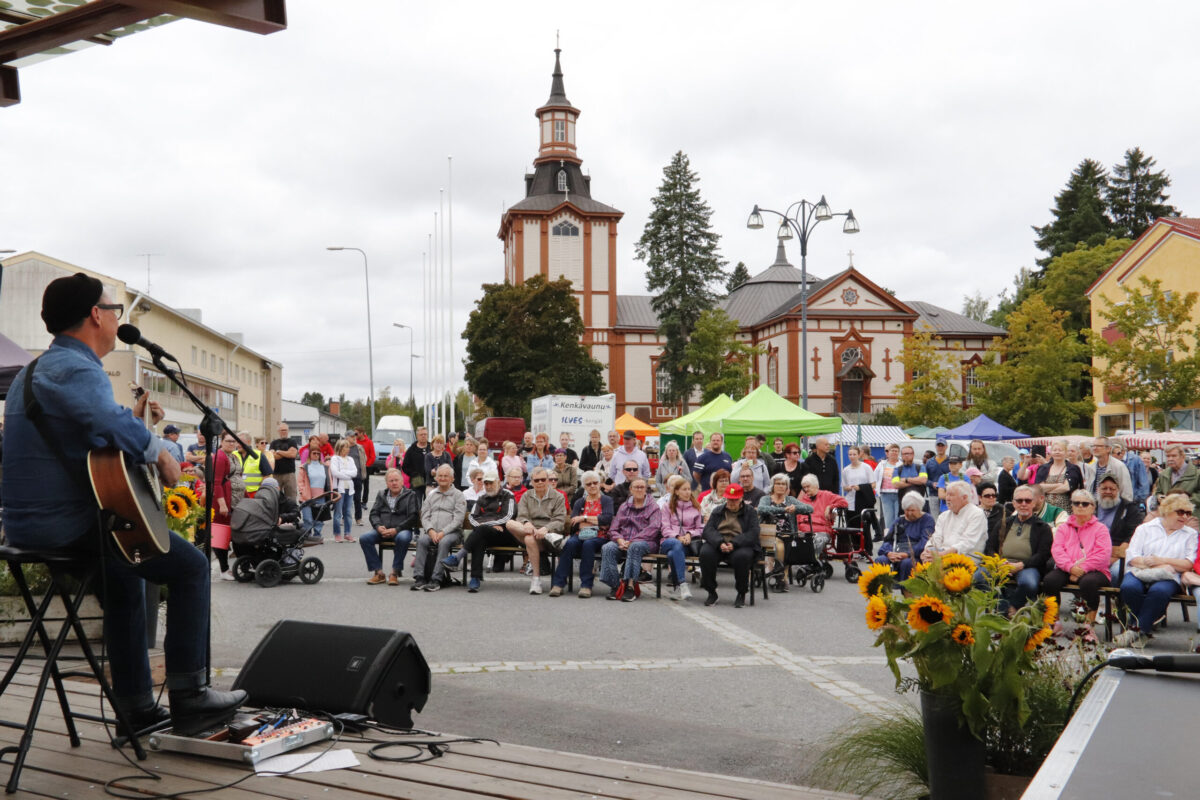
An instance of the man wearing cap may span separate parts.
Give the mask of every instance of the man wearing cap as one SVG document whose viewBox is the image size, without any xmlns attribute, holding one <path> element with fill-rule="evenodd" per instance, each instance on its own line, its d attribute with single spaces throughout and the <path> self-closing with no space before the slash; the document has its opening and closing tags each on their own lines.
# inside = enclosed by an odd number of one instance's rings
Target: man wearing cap
<svg viewBox="0 0 1200 800">
<path fill-rule="evenodd" d="M 185 458 L 182 446 L 178 442 L 181 432 L 179 428 L 173 424 L 168 424 L 163 430 L 163 444 L 178 463 L 185 463 Z"/>
<path fill-rule="evenodd" d="M 87 479 L 86 460 L 89 449 L 113 446 L 139 463 L 155 464 L 164 483 L 173 484 L 180 476 L 179 461 L 138 419 L 145 409 L 146 394 L 130 409 L 117 405 L 101 359 L 113 350 L 123 306 L 112 302 L 99 280 L 81 273 L 51 281 L 44 292 L 41 316 L 53 338 L 49 348 L 14 378 L 5 409 L 6 448 L 4 458 L 5 533 L 9 544 L 17 547 L 90 551 L 109 548 L 102 560 L 106 644 L 117 703 L 135 730 L 166 720 L 167 712 L 155 703 L 147 652 L 144 581 L 168 585 L 168 630 L 164 645 L 171 718 L 176 732 L 187 735 L 228 720 L 245 699 L 245 692 L 218 692 L 205 687 L 210 595 L 209 566 L 203 553 L 173 532 L 167 552 L 133 565 L 123 560 L 100 529 L 96 501 Z M 150 419 L 156 424 L 164 414 L 157 403 L 150 402 Z M 27 388 L 31 392 L 32 409 L 26 401 Z M 47 509 L 54 509 L 50 525 Z"/>
<path fill-rule="evenodd" d="M 1107 473 L 1100 479 L 1097 490 L 1096 518 L 1108 528 L 1112 545 L 1112 563 L 1113 583 L 1119 583 L 1117 564 L 1120 559 L 1124 558 L 1128 544 L 1135 530 L 1143 521 L 1145 515 L 1140 503 L 1121 497 L 1119 482 L 1115 475 Z"/>
<path fill-rule="evenodd" d="M 949 464 L 950 459 L 947 453 L 947 445 L 944 439 L 938 439 L 935 445 L 936 452 L 933 458 L 928 459 L 925 464 L 925 469 L 927 476 L 926 493 L 929 498 L 939 498 L 939 479 L 950 472 Z M 931 509 L 934 504 L 930 503 Z"/>
<path fill-rule="evenodd" d="M 946 497 L 949 486 L 956 482 L 970 480 L 962 472 L 962 459 L 958 456 L 949 456 L 946 460 L 947 470 L 939 477 L 935 490 L 940 503 L 939 513 L 949 510 L 946 501 Z M 929 463 L 933 463 L 935 459 L 930 459 Z"/>
<path fill-rule="evenodd" d="M 420 528 L 421 500 L 418 493 L 404 487 L 402 471 L 392 467 L 385 474 L 386 487 L 378 492 L 368 514 L 371 530 L 362 534 L 358 539 L 368 568 L 373 573 L 366 581 L 370 585 L 388 584 L 396 587 L 403 574 L 403 564 L 414 534 Z M 391 572 L 386 578 L 383 573 L 382 546 L 383 542 L 391 542 L 394 546 Z"/>
<path fill-rule="evenodd" d="M 635 461 L 638 466 L 638 475 L 645 478 L 650 479 L 651 473 L 648 460 L 644 452 L 638 446 L 636 435 L 631 429 L 624 432 L 622 446 L 615 450 L 609 474 L 614 486 L 619 485 L 630 477 L 624 471 L 621 465 L 630 460 Z"/>
<path fill-rule="evenodd" d="M 746 595 L 750 588 L 750 570 L 760 550 L 760 527 L 757 511 L 743 501 L 743 488 L 737 484 L 730 484 L 725 488 L 724 503 L 715 506 L 701 534 L 703 542 L 699 557 L 702 578 L 701 585 L 707 592 L 705 606 L 713 606 L 718 600 L 716 572 L 719 562 L 730 563 L 734 570 L 736 591 L 735 608 L 744 607 Z"/>
<path fill-rule="evenodd" d="M 468 516 L 468 521 L 471 528 L 463 544 L 463 548 L 456 554 L 448 556 L 442 561 L 449 569 L 457 569 L 464 557 L 470 556 L 471 573 L 467 586 L 468 593 L 478 593 L 483 578 L 484 552 L 486 548 L 513 545 L 514 535 L 508 531 L 506 524 L 515 517 L 516 501 L 513 494 L 502 485 L 494 465 L 485 468 L 483 474 L 484 489 Z"/>
</svg>

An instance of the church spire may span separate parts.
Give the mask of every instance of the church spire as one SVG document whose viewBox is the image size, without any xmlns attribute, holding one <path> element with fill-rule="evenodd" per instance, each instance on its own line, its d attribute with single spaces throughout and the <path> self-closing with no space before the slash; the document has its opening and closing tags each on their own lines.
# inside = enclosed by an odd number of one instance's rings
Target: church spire
<svg viewBox="0 0 1200 800">
<path fill-rule="evenodd" d="M 560 59 L 561 48 L 556 47 L 554 51 L 555 53 L 555 66 L 552 75 L 552 83 L 550 95 L 544 106 L 560 106 L 571 107 L 571 102 L 566 98 Z"/>
<path fill-rule="evenodd" d="M 572 106 L 565 93 L 561 63 L 561 49 L 555 46 L 555 64 L 553 73 L 550 98 L 534 114 L 539 120 L 539 150 L 535 165 L 550 161 L 564 161 L 578 165 L 581 161 L 576 152 L 576 122 L 581 110 Z"/>
</svg>

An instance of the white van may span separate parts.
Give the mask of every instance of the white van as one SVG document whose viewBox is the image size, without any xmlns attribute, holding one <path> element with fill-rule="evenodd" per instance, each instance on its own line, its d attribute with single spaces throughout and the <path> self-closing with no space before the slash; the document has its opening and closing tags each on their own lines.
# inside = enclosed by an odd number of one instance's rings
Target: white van
<svg viewBox="0 0 1200 800">
<path fill-rule="evenodd" d="M 378 420 L 372 439 L 376 452 L 376 460 L 372 471 L 381 472 L 386 468 L 386 460 L 391 451 L 396 439 L 401 439 L 406 449 L 415 441 L 415 431 L 411 418 L 403 415 L 385 415 Z"/>
</svg>

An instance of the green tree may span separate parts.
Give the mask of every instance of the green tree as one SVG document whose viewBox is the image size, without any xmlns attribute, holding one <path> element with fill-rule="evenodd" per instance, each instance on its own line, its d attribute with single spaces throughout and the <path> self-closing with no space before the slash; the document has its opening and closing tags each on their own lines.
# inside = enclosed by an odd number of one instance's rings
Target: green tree
<svg viewBox="0 0 1200 800">
<path fill-rule="evenodd" d="M 1065 321 L 1064 330 L 1075 335 L 1084 328 L 1090 326 L 1090 301 L 1085 291 L 1131 246 L 1131 239 L 1110 238 L 1103 243 L 1090 248 L 1081 246 L 1077 249 L 1054 258 L 1047 265 L 1041 280 L 1041 292 L 1049 308 L 1067 312 L 1069 316 Z"/>
<path fill-rule="evenodd" d="M 469 390 L 501 416 L 529 416 L 531 399 L 546 394 L 597 394 L 603 390 L 602 365 L 592 357 L 581 343 L 583 324 L 568 279 L 549 281 L 544 276 L 536 275 L 521 284 L 483 284 L 484 293 L 469 316 L 462 338 L 466 340 L 466 378 Z"/>
<path fill-rule="evenodd" d="M 894 408 L 897 417 L 905 428 L 922 424 L 932 427 L 953 424 L 959 415 L 955 407 L 960 399 L 961 372 L 948 355 L 938 349 L 931 330 L 923 326 L 914 331 L 905 341 L 898 359 L 912 377 L 897 387 L 897 402 Z"/>
<path fill-rule="evenodd" d="M 1090 397 L 1076 398 L 1075 387 L 1087 372 L 1086 355 L 1089 349 L 1069 327 L 1069 312 L 1051 308 L 1042 295 L 1033 295 L 1006 319 L 1007 337 L 997 337 L 989 348 L 986 361 L 976 368 L 976 376 L 984 385 L 976 394 L 976 409 L 1010 427 L 1033 436 L 1061 434 L 1080 417 L 1090 415 L 1095 408 Z"/>
<path fill-rule="evenodd" d="M 1139 236 L 1159 217 L 1179 216 L 1179 210 L 1166 202 L 1169 196 L 1165 191 L 1171 184 L 1171 180 L 1164 170 L 1155 171 L 1156 160 L 1144 154 L 1138 146 L 1126 151 L 1123 163 L 1114 166 L 1106 197 L 1115 226 L 1117 235 L 1134 239 Z"/>
<path fill-rule="evenodd" d="M 1080 241 L 1090 247 L 1103 243 L 1114 231 L 1114 224 L 1109 217 L 1106 198 L 1109 190 L 1108 172 L 1103 165 L 1091 159 L 1085 159 L 1071 174 L 1065 188 L 1056 196 L 1052 222 L 1033 229 L 1037 233 L 1036 246 L 1048 254 L 1037 262 L 1043 269 L 1052 258 L 1074 250 Z"/>
<path fill-rule="evenodd" d="M 964 296 L 963 304 L 961 313 L 965 316 L 971 319 L 982 322 L 987 320 L 989 316 L 989 301 L 985 298 L 981 292 L 977 290 L 973 296 Z"/>
<path fill-rule="evenodd" d="M 327 410 L 327 405 L 323 394 L 319 392 L 305 392 L 300 401 L 301 404 L 322 410 Z"/>
<path fill-rule="evenodd" d="M 765 348 L 751 346 L 737 339 L 738 325 L 722 309 L 712 309 L 701 313 L 685 348 L 683 364 L 693 376 L 702 393 L 702 402 L 707 403 L 720 394 L 728 394 L 736 400 L 748 393 L 753 382 L 753 365 L 756 357 L 766 354 Z"/>
<path fill-rule="evenodd" d="M 727 292 L 730 293 L 750 279 L 751 276 L 744 262 L 739 261 L 734 268 L 725 284 Z"/>
<path fill-rule="evenodd" d="M 1008 289 L 1002 290 L 998 298 L 996 307 L 988 315 L 986 322 L 997 327 L 1003 327 L 1007 316 L 1039 289 L 1039 274 L 1027 267 L 1021 267 L 1013 280 L 1011 296 Z"/>
<path fill-rule="evenodd" d="M 1193 311 L 1199 295 L 1195 291 L 1184 294 L 1163 290 L 1161 281 L 1139 277 L 1137 287 L 1123 286 L 1124 296 L 1115 302 L 1105 297 L 1098 298 L 1102 306 L 1098 313 L 1109 324 L 1103 332 L 1087 331 L 1093 358 L 1092 374 L 1103 382 L 1109 397 L 1116 400 L 1134 400 L 1161 411 L 1164 427 L 1171 410 L 1192 403 L 1200 391 L 1200 326 L 1194 322 Z"/>
<path fill-rule="evenodd" d="M 719 235 L 710 227 L 711 210 L 696 188 L 699 179 L 685 154 L 679 150 L 663 170 L 663 180 L 652 202 L 652 209 L 642 235 L 635 247 L 635 257 L 647 265 L 647 286 L 655 295 L 651 302 L 659 321 L 658 333 L 666 340 L 659 367 L 669 375 L 666 397 L 661 398 L 668 404 L 681 403 L 685 413 L 697 380 L 686 367 L 684 350 L 701 314 L 715 306 L 717 296 L 714 286 L 720 286 L 725 277 L 724 268 L 726 263 L 719 253 Z"/>
</svg>

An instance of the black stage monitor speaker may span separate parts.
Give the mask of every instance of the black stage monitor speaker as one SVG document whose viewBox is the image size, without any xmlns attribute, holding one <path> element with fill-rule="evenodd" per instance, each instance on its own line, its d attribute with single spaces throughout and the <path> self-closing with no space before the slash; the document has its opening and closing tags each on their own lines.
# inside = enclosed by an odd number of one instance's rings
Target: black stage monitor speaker
<svg viewBox="0 0 1200 800">
<path fill-rule="evenodd" d="M 410 633 L 393 630 L 290 620 L 281 620 L 270 630 L 247 659 L 232 688 L 247 690 L 249 705 L 265 707 L 292 707 L 331 713 L 360 713 L 385 725 L 403 729 L 413 728 L 412 711 L 422 711 L 430 693 L 431 675 L 428 665 Z"/>
</svg>

